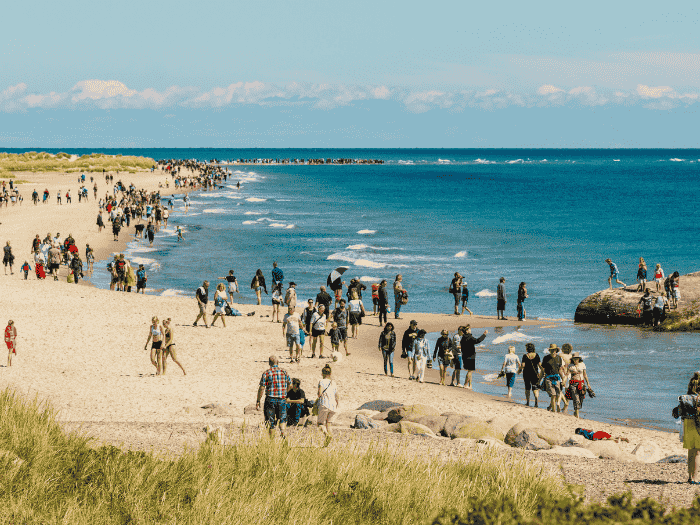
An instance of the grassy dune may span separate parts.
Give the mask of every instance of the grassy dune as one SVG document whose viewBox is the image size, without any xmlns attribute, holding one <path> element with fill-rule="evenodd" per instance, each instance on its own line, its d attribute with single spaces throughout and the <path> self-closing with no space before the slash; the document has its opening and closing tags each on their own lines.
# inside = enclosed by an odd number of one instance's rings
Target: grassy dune
<svg viewBox="0 0 700 525">
<path fill-rule="evenodd" d="M 474 504 L 481 506 L 490 501 L 507 502 L 521 515 L 532 516 L 543 498 L 564 497 L 567 492 L 560 479 L 523 459 L 508 460 L 488 453 L 463 457 L 461 461 L 445 463 L 435 459 L 412 458 L 409 450 L 392 452 L 376 447 L 364 452 L 295 446 L 280 439 L 271 440 L 264 435 L 239 434 L 227 447 L 208 442 L 176 459 L 162 459 L 145 452 L 125 452 L 113 446 L 91 447 L 89 438 L 74 434 L 65 434 L 55 421 L 54 411 L 49 405 L 26 401 L 12 390 L 0 392 L 0 452 L 0 485 L 0 523 L 69 523 L 73 524 L 174 523 L 222 524 L 227 523 L 352 523 L 395 524 L 429 522 L 446 507 L 465 514 Z"/>
<path fill-rule="evenodd" d="M 150 169 L 156 162 L 151 158 L 131 156 L 109 156 L 98 153 L 81 156 L 74 160 L 70 154 L 64 153 L 59 153 L 55 155 L 43 152 L 29 152 L 21 154 L 13 154 L 0 152 L 0 178 L 14 178 L 17 172 L 62 172 L 66 173 L 77 172 L 100 172 L 104 169 L 108 171 L 124 171 L 133 172 Z"/>
</svg>

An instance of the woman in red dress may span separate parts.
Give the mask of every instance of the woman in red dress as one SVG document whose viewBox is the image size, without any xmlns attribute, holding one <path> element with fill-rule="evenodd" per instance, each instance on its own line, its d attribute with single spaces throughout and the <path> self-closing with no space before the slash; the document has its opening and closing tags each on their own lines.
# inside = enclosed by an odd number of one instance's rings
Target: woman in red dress
<svg viewBox="0 0 700 525">
<path fill-rule="evenodd" d="M 11 366 L 12 356 L 14 354 L 16 354 L 16 342 L 17 332 L 14 326 L 14 321 L 9 320 L 7 326 L 5 330 L 5 340 L 8 350 L 8 367 Z"/>
</svg>

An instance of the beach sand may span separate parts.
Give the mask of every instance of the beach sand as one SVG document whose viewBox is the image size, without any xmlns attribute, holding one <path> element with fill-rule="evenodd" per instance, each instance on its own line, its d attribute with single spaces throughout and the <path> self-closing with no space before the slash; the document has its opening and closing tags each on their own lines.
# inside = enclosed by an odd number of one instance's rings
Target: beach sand
<svg viewBox="0 0 700 525">
<path fill-rule="evenodd" d="M 301 364 L 289 364 L 281 324 L 271 322 L 269 296 L 263 296 L 264 305 L 238 304 L 244 314 L 255 311 L 255 316 L 226 317 L 227 327 L 192 327 L 198 309 L 194 298 L 130 294 L 68 284 L 65 279 L 37 281 L 32 273 L 26 282 L 18 269 L 28 256 L 34 234 L 44 237 L 47 232 L 73 235 L 82 254 L 87 241 L 102 259 L 125 248 L 126 229 L 114 243 L 110 227 L 98 234 L 95 222 L 98 207 L 91 190 L 89 202 L 55 205 L 56 189 L 78 191 L 77 174 L 21 174 L 32 182 L 20 186 L 25 204 L 0 209 L 0 241 L 11 240 L 16 258 L 14 276 L 0 274 L 3 292 L 0 296 L 1 323 L 13 318 L 18 332 L 18 351 L 10 369 L 0 357 L 0 388 L 13 387 L 23 394 L 50 401 L 67 429 L 81 428 L 102 442 L 134 448 L 175 452 L 204 441 L 203 425 L 210 424 L 239 426 L 245 421 L 260 426 L 260 416 L 244 416 L 244 407 L 255 403 L 259 380 L 270 355 L 276 355 L 291 376 L 300 378 L 308 397 L 314 399 L 321 369 L 328 360 L 312 359 L 308 340 Z M 453 411 L 510 425 L 522 420 L 537 428 L 556 428 L 573 434 L 576 427 L 592 428 L 630 439 L 620 447 L 629 453 L 641 442 L 654 441 L 664 456 L 684 453 L 677 434 L 583 420 L 523 406 L 499 397 L 479 394 L 479 382 L 474 391 L 437 385 L 437 372 L 430 371 L 424 385 L 409 381 L 405 361 L 395 354 L 395 378 L 385 377 L 377 341 L 380 329 L 376 317 L 367 315 L 358 338 L 348 341 L 351 355 L 332 365 L 341 396 L 341 409 L 348 414 L 366 402 L 379 399 L 405 404 L 422 403 L 444 412 Z M 561 467 L 566 481 L 585 485 L 588 499 L 600 500 L 613 493 L 632 490 L 636 497 L 649 496 L 679 505 L 689 505 L 696 493 L 687 483 L 686 464 L 650 464 L 558 456 L 528 451 L 528 457 Z M 178 355 L 188 375 L 170 361 L 166 376 L 156 377 L 145 345 L 152 316 L 173 319 Z M 399 341 L 411 318 L 427 331 L 452 330 L 469 322 L 476 336 L 481 334 L 479 327 L 525 324 L 512 321 L 498 323 L 494 317 L 404 313 L 401 320 L 394 321 Z M 455 455 L 463 452 L 465 443 L 349 430 L 350 416 L 338 420 L 341 431 L 335 447 L 350 439 L 381 439 L 393 446 L 401 440 L 413 439 L 425 450 L 437 447 Z M 158 173 L 120 174 L 125 185 L 133 181 L 137 188 L 156 189 L 166 175 Z M 49 204 L 33 206 L 30 195 L 35 187 L 41 193 L 46 186 L 53 196 Z M 98 197 L 105 195 L 104 177 L 97 175 Z M 210 404 L 218 404 L 218 410 L 200 408 Z M 249 301 L 254 297 L 250 290 L 242 290 Z M 313 430 L 296 430 L 300 438 Z M 586 401 L 604 404 L 604 398 Z M 543 393 L 542 406 L 549 400 Z"/>
</svg>

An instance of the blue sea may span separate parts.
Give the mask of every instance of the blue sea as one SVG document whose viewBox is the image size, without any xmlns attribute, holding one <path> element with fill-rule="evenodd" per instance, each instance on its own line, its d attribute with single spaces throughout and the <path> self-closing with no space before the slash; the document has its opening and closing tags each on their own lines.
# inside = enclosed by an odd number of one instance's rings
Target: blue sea
<svg viewBox="0 0 700 525">
<path fill-rule="evenodd" d="M 608 256 L 618 265 L 622 282 L 634 283 L 639 257 L 644 257 L 651 273 L 658 262 L 668 274 L 677 270 L 682 274 L 698 270 L 700 150 L 388 149 L 96 149 L 63 151 L 80 154 L 95 152 L 152 157 L 224 161 L 241 158 L 382 158 L 383 165 L 281 165 L 231 166 L 232 176 L 222 188 L 190 194 L 191 206 L 186 214 L 180 194 L 176 197 L 169 229 L 157 236 L 152 249 L 136 241 L 129 246 L 132 261 L 147 264 L 152 293 L 191 296 L 204 279 L 212 281 L 233 269 L 244 292 L 237 301 L 255 302 L 248 285 L 258 267 L 269 277 L 273 261 L 278 261 L 287 281 L 296 281 L 299 298 L 313 297 L 332 269 L 347 265 L 346 281 L 355 276 L 368 284 L 400 275 L 411 299 L 401 312 L 452 312 L 453 298 L 446 292 L 453 274 L 458 270 L 469 284 L 471 310 L 478 314 L 495 315 L 495 291 L 500 277 L 505 277 L 509 299 L 507 316 L 515 317 L 515 297 L 519 282 L 526 281 L 529 294 L 526 307 L 529 318 L 564 320 L 541 328 L 505 329 L 499 334 L 491 331 L 477 365 L 486 377 L 498 369 L 509 342 L 515 341 L 520 354 L 526 340 L 535 342 L 540 353 L 552 342 L 569 342 L 585 356 L 596 398 L 585 402 L 583 417 L 669 429 L 677 428 L 669 413 L 693 371 L 700 368 L 696 334 L 655 334 L 634 329 L 576 325 L 571 320 L 581 299 L 607 286 Z M 505 387 L 482 378 L 478 390 L 501 395 Z M 93 279 L 98 286 L 107 287 L 106 273 L 99 263 Z M 180 224 L 186 241 L 178 244 L 173 229 Z M 516 383 L 516 395 L 522 399 L 522 383 Z"/>
</svg>

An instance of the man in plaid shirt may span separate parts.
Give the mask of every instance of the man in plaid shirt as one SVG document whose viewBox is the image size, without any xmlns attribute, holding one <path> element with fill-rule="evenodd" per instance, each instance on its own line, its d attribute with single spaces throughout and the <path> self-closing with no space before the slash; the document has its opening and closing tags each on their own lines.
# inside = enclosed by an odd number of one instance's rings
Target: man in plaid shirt
<svg viewBox="0 0 700 525">
<path fill-rule="evenodd" d="M 274 438 L 274 431 L 277 421 L 279 421 L 279 426 L 282 437 L 285 437 L 285 430 L 287 418 L 286 412 L 287 406 L 285 402 L 288 390 L 290 389 L 291 383 L 289 376 L 286 371 L 279 368 L 278 363 L 278 358 L 274 355 L 269 357 L 269 364 L 270 368 L 263 373 L 260 382 L 257 396 L 256 409 L 260 409 L 260 403 L 263 393 L 266 395 L 264 403 L 264 413 L 266 422 L 269 427 L 270 436 Z"/>
</svg>

